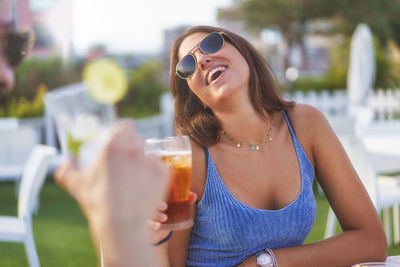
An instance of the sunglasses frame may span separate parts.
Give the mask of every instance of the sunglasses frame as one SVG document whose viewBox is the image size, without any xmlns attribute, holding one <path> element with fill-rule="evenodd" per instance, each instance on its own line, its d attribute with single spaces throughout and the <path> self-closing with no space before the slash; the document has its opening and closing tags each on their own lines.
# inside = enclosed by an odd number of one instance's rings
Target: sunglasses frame
<svg viewBox="0 0 400 267">
<path fill-rule="evenodd" d="M 33 31 L 20 31 L 15 29 L 11 26 L 6 28 L 4 35 L 0 41 L 2 43 L 1 52 L 7 60 L 10 66 L 13 68 L 17 67 L 21 63 L 32 48 L 35 41 L 35 37 Z"/>
<path fill-rule="evenodd" d="M 176 65 L 175 70 L 175 74 L 180 78 L 184 80 L 191 78 L 196 72 L 197 70 L 197 60 L 193 53 L 198 49 L 204 54 L 208 55 L 217 53 L 218 52 L 224 47 L 225 41 L 224 34 L 226 33 L 220 32 L 215 31 L 208 34 L 204 37 L 195 45 L 190 49 L 188 53 L 187 53 L 180 59 Z M 208 52 L 202 50 L 200 44 L 208 37 L 212 34 L 214 34 L 217 33 L 222 39 L 222 44 L 220 48 L 216 51 L 212 53 L 206 53 Z M 182 77 L 178 72 L 178 66 L 180 63 L 186 56 L 190 56 L 194 59 L 195 65 L 195 69 L 191 75 L 187 77 Z"/>
</svg>

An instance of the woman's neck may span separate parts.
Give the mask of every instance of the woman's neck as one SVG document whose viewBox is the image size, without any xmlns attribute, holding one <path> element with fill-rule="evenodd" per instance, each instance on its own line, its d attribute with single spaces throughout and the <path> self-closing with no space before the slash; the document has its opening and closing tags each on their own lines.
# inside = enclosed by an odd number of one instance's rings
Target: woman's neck
<svg viewBox="0 0 400 267">
<path fill-rule="evenodd" d="M 236 108 L 235 112 L 214 112 L 221 125 L 222 128 L 225 133 L 236 140 L 239 140 L 243 142 L 254 142 L 261 139 L 265 137 L 270 127 L 272 122 L 261 117 L 261 115 L 256 112 L 252 106 L 246 108 L 244 107 L 240 108 Z"/>
</svg>

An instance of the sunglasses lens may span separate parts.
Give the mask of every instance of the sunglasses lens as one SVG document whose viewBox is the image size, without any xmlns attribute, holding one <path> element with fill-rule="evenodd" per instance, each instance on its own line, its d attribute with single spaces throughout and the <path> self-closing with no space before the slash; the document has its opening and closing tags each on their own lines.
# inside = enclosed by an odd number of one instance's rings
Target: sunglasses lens
<svg viewBox="0 0 400 267">
<path fill-rule="evenodd" d="M 189 54 L 189 55 L 184 56 L 179 62 L 176 67 L 176 72 L 181 78 L 186 79 L 190 77 L 195 72 L 196 68 L 196 62 L 194 56 Z"/>
<path fill-rule="evenodd" d="M 205 37 L 200 43 L 199 46 L 202 52 L 208 54 L 212 54 L 217 52 L 222 48 L 224 41 L 224 40 L 221 34 L 217 32 L 213 32 Z"/>
<path fill-rule="evenodd" d="M 222 48 L 224 43 L 224 39 L 222 35 L 218 32 L 214 32 L 209 34 L 199 43 L 199 47 L 203 54 L 212 54 L 218 52 Z M 179 77 L 183 79 L 187 79 L 191 77 L 196 70 L 196 60 L 193 55 L 189 53 L 181 59 L 178 63 L 176 67 L 176 73 Z M 190 51 L 192 52 L 196 47 L 195 47 Z"/>
<path fill-rule="evenodd" d="M 33 37 L 31 33 L 21 33 L 11 32 L 7 34 L 7 40 L 6 44 L 5 51 L 4 51 L 10 66 L 15 67 L 19 65 L 23 60 L 31 48 L 33 44 Z"/>
</svg>

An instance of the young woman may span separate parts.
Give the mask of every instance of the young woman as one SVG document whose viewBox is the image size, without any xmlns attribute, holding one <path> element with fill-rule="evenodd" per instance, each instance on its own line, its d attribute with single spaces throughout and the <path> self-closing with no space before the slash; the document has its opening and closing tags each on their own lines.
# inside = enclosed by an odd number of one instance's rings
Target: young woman
<svg viewBox="0 0 400 267">
<path fill-rule="evenodd" d="M 257 52 L 245 39 L 224 29 L 199 25 L 188 30 L 174 42 L 171 54 L 171 90 L 175 100 L 175 128 L 177 133 L 187 135 L 192 139 L 193 162 L 192 179 L 192 190 L 198 197 L 194 226 L 189 230 L 175 231 L 167 243 L 170 266 L 308 266 L 347 266 L 359 262 L 385 260 L 387 248 L 385 236 L 380 221 L 367 193 L 354 170 L 340 143 L 323 115 L 313 107 L 284 100 L 280 93 L 272 71 Z M 315 174 L 341 225 L 343 232 L 331 238 L 307 245 L 302 245 L 314 223 L 316 208 L 312 187 Z"/>
</svg>

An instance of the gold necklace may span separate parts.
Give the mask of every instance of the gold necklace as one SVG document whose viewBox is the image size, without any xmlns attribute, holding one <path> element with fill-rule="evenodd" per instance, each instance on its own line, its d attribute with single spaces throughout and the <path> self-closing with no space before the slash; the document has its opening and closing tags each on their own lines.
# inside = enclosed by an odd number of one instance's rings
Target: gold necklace
<svg viewBox="0 0 400 267">
<path fill-rule="evenodd" d="M 271 132 L 273 127 L 274 123 L 271 119 L 270 122 L 270 126 L 267 133 L 266 138 L 260 139 L 255 143 L 254 144 L 248 143 L 247 144 L 250 151 L 257 151 L 261 149 L 266 143 L 267 145 L 267 141 L 271 142 L 272 140 Z M 235 144 L 237 148 L 242 148 L 243 146 L 243 142 L 241 141 L 239 141 L 230 136 L 223 130 L 221 130 L 221 135 L 229 141 Z"/>
</svg>

